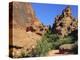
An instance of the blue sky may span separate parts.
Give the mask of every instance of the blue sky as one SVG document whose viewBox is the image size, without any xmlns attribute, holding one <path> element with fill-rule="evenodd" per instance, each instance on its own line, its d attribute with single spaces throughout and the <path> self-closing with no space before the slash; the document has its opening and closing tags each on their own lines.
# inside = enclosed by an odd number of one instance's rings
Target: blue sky
<svg viewBox="0 0 80 60">
<path fill-rule="evenodd" d="M 39 3 L 32 3 L 32 7 L 35 12 L 37 18 L 45 25 L 52 25 L 54 23 L 54 19 L 56 16 L 61 14 L 63 9 L 68 5 L 64 5 L 54 4 L 45 4 L 41 3 L 43 4 Z M 75 5 L 71 5 L 72 13 L 72 14 L 76 19 L 78 16 L 78 7 Z"/>
</svg>

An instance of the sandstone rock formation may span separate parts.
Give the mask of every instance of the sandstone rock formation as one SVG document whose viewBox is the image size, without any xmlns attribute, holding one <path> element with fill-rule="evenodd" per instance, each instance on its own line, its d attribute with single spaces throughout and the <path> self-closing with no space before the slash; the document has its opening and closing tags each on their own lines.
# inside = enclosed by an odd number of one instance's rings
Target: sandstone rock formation
<svg viewBox="0 0 80 60">
<path fill-rule="evenodd" d="M 9 46 L 10 51 L 8 52 L 10 52 L 10 56 L 13 57 L 21 57 L 21 53 L 24 49 L 26 52 L 30 52 L 33 47 L 34 49 L 37 41 L 37 39 L 38 41 L 45 32 L 46 28 L 44 27 L 43 29 L 43 26 L 39 20 L 37 18 L 35 14 L 33 9 L 32 8 L 31 4 L 29 3 L 27 3 L 23 2 L 25 3 L 21 2 L 12 2 L 10 3 L 9 4 L 9 44 L 10 48 Z"/>
<path fill-rule="evenodd" d="M 59 50 L 60 54 L 74 54 L 76 52 L 73 52 L 75 48 L 76 49 L 77 48 L 77 44 L 75 43 L 71 43 L 73 44 L 64 44 L 59 47 Z"/>
<path fill-rule="evenodd" d="M 57 17 L 55 19 L 55 23 L 53 24 L 53 28 L 52 29 L 54 33 L 54 30 L 57 34 L 62 36 L 63 37 L 69 34 L 73 31 L 77 30 L 77 27 L 78 23 L 77 25 L 78 22 L 79 21 L 72 16 L 72 12 L 70 6 L 68 6 L 63 10 L 61 15 L 57 15 Z"/>
<path fill-rule="evenodd" d="M 62 11 L 61 15 L 57 15 L 55 18 L 55 23 L 54 21 L 53 25 L 51 29 L 53 33 L 58 35 L 58 37 L 59 35 L 62 40 L 63 41 L 65 37 L 69 36 L 73 36 L 71 38 L 75 37 L 74 38 L 75 38 L 75 42 L 73 38 L 72 40 L 74 42 L 68 43 L 64 43 L 59 46 L 58 50 L 53 50 L 48 52 L 48 55 L 51 56 L 58 55 L 71 54 L 78 54 L 78 45 L 77 40 L 78 36 L 77 31 L 78 33 L 78 20 L 72 16 L 72 13 L 71 8 L 72 7 L 68 6 Z M 69 40 L 71 39 L 66 39 Z"/>
</svg>

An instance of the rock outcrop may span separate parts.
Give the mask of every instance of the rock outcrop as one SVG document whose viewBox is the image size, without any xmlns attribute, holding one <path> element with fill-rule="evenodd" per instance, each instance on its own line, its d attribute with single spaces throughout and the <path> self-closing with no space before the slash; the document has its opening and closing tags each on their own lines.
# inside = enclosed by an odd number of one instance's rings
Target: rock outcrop
<svg viewBox="0 0 80 60">
<path fill-rule="evenodd" d="M 72 7 L 68 6 L 63 10 L 61 15 L 57 15 L 55 18 L 55 23 L 54 21 L 53 25 L 51 29 L 53 33 L 53 34 L 57 34 L 58 35 L 60 39 L 62 39 L 63 42 L 65 38 L 66 39 L 65 37 L 67 37 L 71 36 L 71 38 L 76 38 L 71 40 L 74 42 L 68 43 L 63 43 L 60 45 L 59 45 L 57 50 L 52 50 L 48 52 L 49 57 L 50 56 L 59 55 L 72 54 L 78 54 L 78 42 L 77 44 L 78 32 L 77 34 L 78 30 L 78 20 L 72 16 L 72 13 L 71 8 Z M 71 39 L 67 39 L 67 41 L 69 40 Z M 74 12 L 73 11 L 73 13 L 74 13 Z M 60 42 L 59 41 L 59 43 L 60 43 Z"/>
<path fill-rule="evenodd" d="M 59 53 L 62 54 L 77 54 L 78 52 L 78 44 L 77 46 L 78 43 L 76 41 L 75 43 L 69 44 L 64 44 L 59 47 Z"/>
<path fill-rule="evenodd" d="M 42 24 L 37 18 L 35 14 L 33 9 L 32 8 L 31 4 L 29 3 L 27 3 L 23 2 L 25 3 L 21 2 L 13 2 L 9 3 L 9 44 L 10 48 L 9 46 L 10 51 L 8 52 L 10 52 L 10 56 L 13 57 L 21 57 L 21 54 L 24 49 L 26 52 L 30 52 L 33 47 L 34 49 L 37 41 L 37 39 L 38 41 L 45 32 L 45 30 L 47 30 L 47 28 L 45 28 Z"/>
<path fill-rule="evenodd" d="M 62 36 L 63 37 L 67 35 L 76 30 L 77 30 L 77 24 L 78 26 L 77 22 L 78 24 L 78 20 L 73 17 L 72 14 L 70 6 L 68 6 L 63 10 L 61 15 L 57 15 L 57 17 L 55 19 L 55 23 L 53 25 L 53 29 L 52 27 L 53 32 L 56 32 L 57 34 Z"/>
</svg>

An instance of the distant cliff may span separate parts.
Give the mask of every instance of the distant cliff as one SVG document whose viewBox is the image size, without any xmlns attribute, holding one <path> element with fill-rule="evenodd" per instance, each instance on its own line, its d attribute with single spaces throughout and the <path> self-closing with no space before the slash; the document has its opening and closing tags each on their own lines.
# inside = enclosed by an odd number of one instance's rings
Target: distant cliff
<svg viewBox="0 0 80 60">
<path fill-rule="evenodd" d="M 78 20 L 72 16 L 72 12 L 70 6 L 68 6 L 63 10 L 61 15 L 57 15 L 55 18 L 55 23 L 53 24 L 52 31 L 58 34 L 59 35 L 64 36 L 62 37 L 66 36 L 74 31 L 76 31 L 78 28 Z"/>
</svg>

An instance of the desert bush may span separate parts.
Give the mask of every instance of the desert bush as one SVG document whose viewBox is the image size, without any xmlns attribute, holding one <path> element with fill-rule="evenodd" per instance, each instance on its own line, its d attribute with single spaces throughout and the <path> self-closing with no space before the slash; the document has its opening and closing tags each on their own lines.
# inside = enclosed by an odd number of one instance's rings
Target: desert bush
<svg viewBox="0 0 80 60">
<path fill-rule="evenodd" d="M 36 51 L 36 56 L 42 56 L 46 55 L 49 50 L 54 49 L 53 46 L 53 42 L 56 41 L 57 37 L 58 38 L 56 34 L 52 34 L 51 31 L 47 31 L 49 32 L 45 33 L 41 40 L 37 42 Z"/>
<path fill-rule="evenodd" d="M 52 45 L 52 44 L 48 42 L 47 38 L 43 37 L 45 38 L 42 38 L 42 40 L 38 41 L 38 43 L 36 47 L 36 53 L 37 51 L 36 55 L 38 56 L 42 56 L 46 55 L 46 54 L 50 49 L 51 51 Z"/>
<path fill-rule="evenodd" d="M 70 35 L 63 37 L 63 38 L 56 34 L 51 32 L 49 29 L 48 32 L 46 32 L 40 41 L 38 41 L 36 48 L 36 56 L 42 56 L 46 55 L 48 51 L 54 49 L 52 50 L 57 49 L 59 49 L 59 46 L 63 44 L 67 44 L 74 43 L 74 38 L 76 37 L 74 37 L 71 35 Z"/>
</svg>

